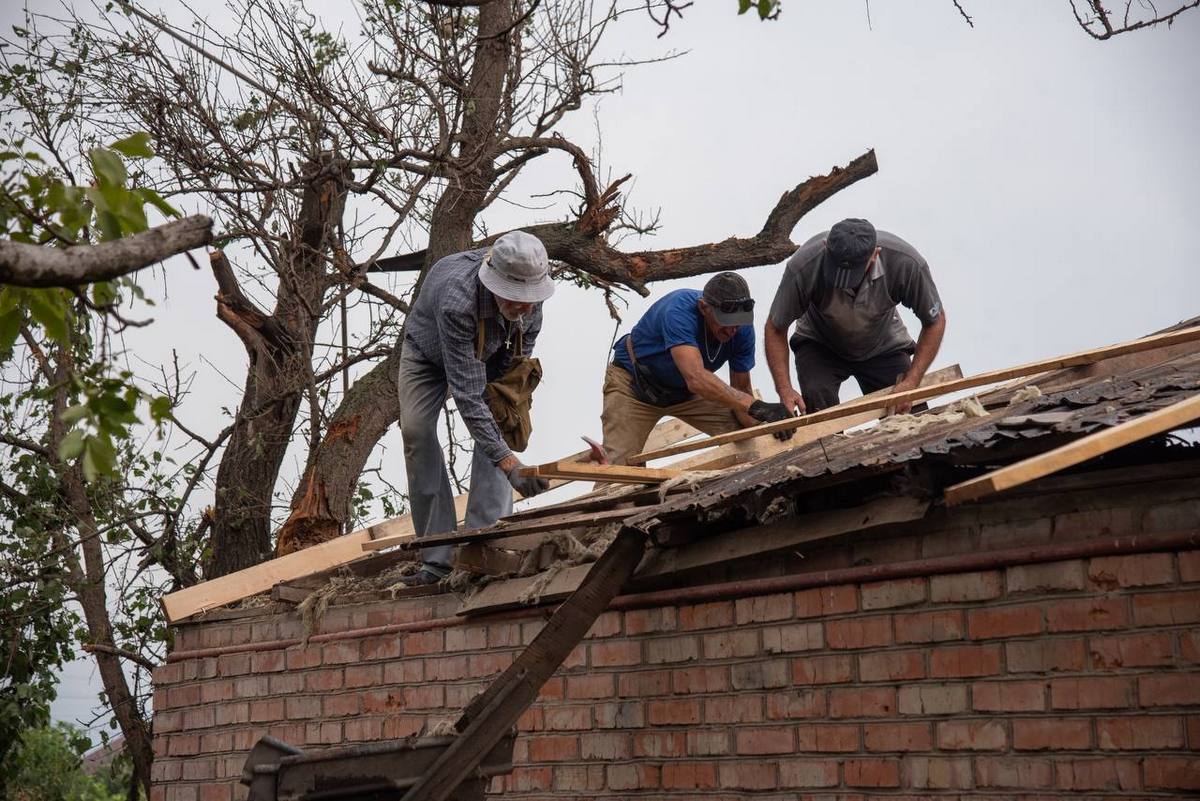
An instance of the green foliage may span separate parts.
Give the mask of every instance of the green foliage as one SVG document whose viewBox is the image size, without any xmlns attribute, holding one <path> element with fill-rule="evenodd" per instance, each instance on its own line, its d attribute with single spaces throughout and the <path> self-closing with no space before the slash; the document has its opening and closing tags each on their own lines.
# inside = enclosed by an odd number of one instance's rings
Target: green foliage
<svg viewBox="0 0 1200 801">
<path fill-rule="evenodd" d="M 776 19 L 781 11 L 782 0 L 738 0 L 738 15 L 744 14 L 752 8 L 756 10 L 760 19 L 765 20 Z"/>
<path fill-rule="evenodd" d="M 81 759 L 89 744 L 87 738 L 74 727 L 61 723 L 53 725 L 25 730 L 0 763 L 0 776 L 4 776 L 3 801 L 119 801 L 126 796 L 103 778 L 86 775 L 81 766 Z"/>
</svg>

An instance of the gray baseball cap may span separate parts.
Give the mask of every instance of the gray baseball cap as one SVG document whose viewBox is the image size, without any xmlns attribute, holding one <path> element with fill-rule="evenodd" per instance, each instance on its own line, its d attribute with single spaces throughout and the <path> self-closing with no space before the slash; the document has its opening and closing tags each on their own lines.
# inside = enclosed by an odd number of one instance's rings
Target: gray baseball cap
<svg viewBox="0 0 1200 801">
<path fill-rule="evenodd" d="M 542 242 L 536 237 L 523 231 L 512 231 L 498 238 L 485 256 L 479 271 L 479 280 L 493 294 L 505 300 L 524 303 L 541 303 L 554 294 L 554 284 L 549 274 L 547 252 Z"/>
<path fill-rule="evenodd" d="M 717 324 L 721 326 L 732 326 L 751 325 L 753 321 L 753 312 L 754 302 L 750 295 L 748 284 L 742 276 L 733 272 L 723 272 L 716 275 L 707 282 L 703 290 L 702 299 L 712 308 Z"/>
<path fill-rule="evenodd" d="M 827 285 L 837 288 L 856 288 L 862 281 L 870 259 L 875 250 L 877 242 L 876 228 L 866 219 L 848 218 L 836 224 L 830 229 L 825 242 L 825 255 L 822 266 Z"/>
</svg>

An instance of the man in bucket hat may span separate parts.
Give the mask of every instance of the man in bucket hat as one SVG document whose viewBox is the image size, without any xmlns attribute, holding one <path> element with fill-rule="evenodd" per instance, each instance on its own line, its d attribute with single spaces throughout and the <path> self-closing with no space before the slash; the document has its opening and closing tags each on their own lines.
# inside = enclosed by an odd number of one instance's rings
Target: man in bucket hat
<svg viewBox="0 0 1200 801">
<path fill-rule="evenodd" d="M 810 239 L 788 260 L 764 330 L 765 355 L 782 405 L 801 414 L 838 404 L 840 385 L 853 375 L 864 394 L 891 386 L 896 392 L 916 388 L 937 354 L 946 328 L 945 314 L 926 260 L 909 244 L 893 234 L 877 230 L 867 220 L 850 218 L 837 223 L 831 230 Z M 923 327 L 914 343 L 895 309 L 901 303 L 914 313 Z M 789 328 L 795 321 L 796 329 L 789 341 L 795 357 L 800 393 L 793 387 L 787 357 Z M 900 404 L 889 412 L 907 412 L 911 404 Z"/>
<path fill-rule="evenodd" d="M 604 382 L 602 420 L 605 451 L 612 462 L 623 465 L 631 454 L 641 451 L 651 430 L 664 415 L 676 417 L 711 435 L 791 416 L 783 406 L 754 399 L 749 374 L 755 360 L 754 303 L 745 280 L 734 272 L 725 272 L 712 277 L 702 290 L 676 289 L 654 303 L 629 334 L 616 341 Z M 728 362 L 729 382 L 724 382 L 713 373 Z"/>
<path fill-rule="evenodd" d="M 514 357 L 530 356 L 542 324 L 541 304 L 554 293 L 546 251 L 540 239 L 519 230 L 502 236 L 490 247 L 449 255 L 432 266 L 408 317 L 398 379 L 402 435 L 412 519 L 416 536 L 421 537 L 455 530 L 456 518 L 453 496 L 437 428 L 447 395 L 454 397 L 456 407 L 475 443 L 465 524 L 467 528 L 486 527 L 512 511 L 512 490 L 528 498 L 548 488 L 547 480 L 518 475 L 521 464 L 508 445 L 485 399 L 485 388 Z M 452 545 L 422 549 L 422 570 L 404 581 L 410 585 L 434 583 L 449 574 Z"/>
</svg>

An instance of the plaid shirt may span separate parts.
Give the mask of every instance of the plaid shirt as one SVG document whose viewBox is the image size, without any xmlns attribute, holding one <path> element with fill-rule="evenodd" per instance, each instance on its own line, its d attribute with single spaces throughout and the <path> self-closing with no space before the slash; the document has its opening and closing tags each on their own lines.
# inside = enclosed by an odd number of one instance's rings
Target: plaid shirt
<svg viewBox="0 0 1200 801">
<path fill-rule="evenodd" d="M 493 294 L 479 283 L 478 272 L 487 249 L 478 249 L 445 256 L 431 268 L 407 319 L 405 351 L 414 348 L 420 360 L 442 368 L 458 410 L 473 438 L 494 463 L 512 454 L 486 402 L 484 393 L 487 381 L 486 362 L 504 347 L 507 337 L 516 335 L 517 326 L 500 316 Z M 542 323 L 541 303 L 523 319 L 523 356 L 531 354 Z M 476 357 L 477 321 L 483 321 L 484 341 L 482 360 Z"/>
</svg>

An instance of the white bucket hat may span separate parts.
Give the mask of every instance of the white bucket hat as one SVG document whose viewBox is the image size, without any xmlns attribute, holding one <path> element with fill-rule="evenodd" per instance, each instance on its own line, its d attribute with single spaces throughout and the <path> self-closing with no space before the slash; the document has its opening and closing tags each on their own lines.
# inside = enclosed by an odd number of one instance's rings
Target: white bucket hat
<svg viewBox="0 0 1200 801">
<path fill-rule="evenodd" d="M 554 284 L 549 275 L 547 253 L 543 244 L 538 238 L 523 231 L 512 231 L 498 238 L 485 256 L 479 271 L 479 281 L 495 295 L 506 300 L 523 303 L 539 303 L 548 299 L 554 292 Z"/>
</svg>

